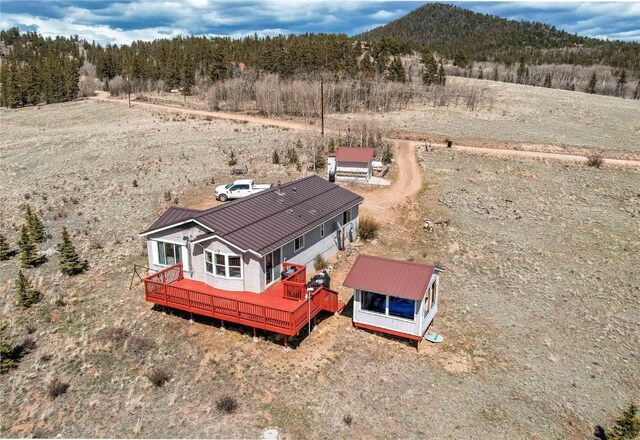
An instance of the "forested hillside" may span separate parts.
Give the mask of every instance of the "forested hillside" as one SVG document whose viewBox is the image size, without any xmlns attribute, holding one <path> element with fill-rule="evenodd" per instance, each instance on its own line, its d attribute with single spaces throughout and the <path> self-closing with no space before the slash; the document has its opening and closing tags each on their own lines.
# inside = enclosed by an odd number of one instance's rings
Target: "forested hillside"
<svg viewBox="0 0 640 440">
<path fill-rule="evenodd" d="M 376 28 L 358 36 L 360 39 L 375 42 L 387 37 L 411 44 L 416 48 L 425 47 L 429 50 L 438 52 L 443 57 L 454 60 L 463 67 L 471 61 L 494 61 L 508 65 L 519 62 L 523 57 L 526 63 L 537 64 L 575 64 L 586 65 L 601 64 L 630 70 L 634 72 L 640 71 L 640 44 L 606 41 L 574 35 L 545 24 L 533 22 L 508 20 L 495 16 L 477 13 L 452 5 L 436 3 L 425 5 L 398 19 L 384 26 Z"/>
</svg>

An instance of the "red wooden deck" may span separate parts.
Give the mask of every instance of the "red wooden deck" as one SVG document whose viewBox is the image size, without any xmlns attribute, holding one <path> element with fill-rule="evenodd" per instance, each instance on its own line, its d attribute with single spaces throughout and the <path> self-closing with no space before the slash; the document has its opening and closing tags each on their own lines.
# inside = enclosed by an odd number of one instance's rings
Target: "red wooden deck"
<svg viewBox="0 0 640 440">
<path fill-rule="evenodd" d="M 243 291 L 227 291 L 214 288 L 202 282 L 184 278 L 180 263 L 144 278 L 146 301 L 198 314 L 278 333 L 288 336 L 296 335 L 305 325 L 321 311 L 337 312 L 343 308 L 344 304 L 338 302 L 338 293 L 320 286 L 311 293 L 309 302 L 305 299 L 306 287 L 306 267 L 284 262 L 284 267 L 295 267 L 296 271 L 289 277 L 282 281 L 278 281 L 260 294 Z"/>
</svg>

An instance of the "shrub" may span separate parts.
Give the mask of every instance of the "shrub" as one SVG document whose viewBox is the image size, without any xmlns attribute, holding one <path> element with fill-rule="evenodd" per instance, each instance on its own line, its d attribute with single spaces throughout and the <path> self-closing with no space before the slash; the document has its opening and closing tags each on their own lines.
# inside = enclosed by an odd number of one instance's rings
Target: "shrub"
<svg viewBox="0 0 640 440">
<path fill-rule="evenodd" d="M 278 165 L 276 164 L 280 164 L 280 159 L 279 154 L 277 150 L 274 150 L 272 154 L 272 163 Z"/>
<path fill-rule="evenodd" d="M 237 158 L 233 150 L 231 150 L 231 151 L 228 158 L 228 164 L 229 166 L 233 166 L 237 164 Z"/>
<path fill-rule="evenodd" d="M 167 201 L 171 201 L 173 198 L 171 191 L 166 191 L 163 196 L 164 200 Z"/>
<path fill-rule="evenodd" d="M 83 272 L 87 269 L 88 264 L 86 260 L 81 260 L 75 249 L 75 248 L 71 240 L 67 229 L 63 226 L 62 237 L 62 242 L 58 244 L 57 249 L 59 256 L 59 268 L 62 273 L 69 276 L 77 275 Z"/>
<path fill-rule="evenodd" d="M 317 271 L 321 271 L 327 269 L 328 265 L 327 261 L 325 259 L 322 254 L 317 254 L 314 260 L 314 269 Z"/>
<path fill-rule="evenodd" d="M 150 343 L 146 339 L 136 336 L 131 336 L 127 341 L 126 347 L 128 351 L 136 357 L 142 357 L 143 354 L 151 348 Z"/>
<path fill-rule="evenodd" d="M 19 360 L 16 359 L 15 353 L 15 349 L 3 337 L 0 341 L 0 374 L 4 374 L 18 367 Z"/>
<path fill-rule="evenodd" d="M 10 258 L 11 254 L 11 252 L 8 243 L 4 234 L 0 234 L 0 260 L 6 260 Z"/>
<path fill-rule="evenodd" d="M 377 237 L 379 226 L 378 222 L 374 219 L 370 217 L 363 217 L 359 219 L 358 225 L 357 232 L 361 239 L 366 240 L 371 240 Z"/>
<path fill-rule="evenodd" d="M 171 379 L 171 375 L 163 369 L 155 368 L 146 374 L 146 376 L 154 386 L 159 387 L 163 386 L 167 382 Z"/>
<path fill-rule="evenodd" d="M 603 162 L 603 157 L 598 153 L 593 153 L 587 156 L 587 165 L 591 167 L 599 168 L 602 166 Z"/>
<path fill-rule="evenodd" d="M 108 327 L 99 331 L 97 337 L 100 340 L 104 342 L 110 342 L 118 344 L 123 344 L 128 337 L 130 336 L 130 332 L 126 329 L 122 327 Z"/>
<path fill-rule="evenodd" d="M 69 387 L 69 384 L 60 380 L 56 378 L 51 381 L 48 385 L 47 390 L 50 397 L 54 399 L 63 394 L 66 393 Z"/>
<path fill-rule="evenodd" d="M 132 185 L 134 188 L 137 187 L 138 187 L 138 181 L 135 179 L 134 178 Z"/>
<path fill-rule="evenodd" d="M 23 273 L 22 271 L 19 271 L 17 277 L 15 281 L 14 288 L 16 295 L 16 300 L 18 305 L 23 308 L 28 308 L 34 304 L 40 301 L 41 296 L 40 292 L 33 288 L 31 283 Z"/>
<path fill-rule="evenodd" d="M 343 421 L 347 426 L 351 426 L 351 425 L 353 421 L 353 416 L 352 418 L 351 414 L 348 414 L 343 417 Z"/>
<path fill-rule="evenodd" d="M 226 414 L 234 413 L 237 409 L 238 405 L 237 400 L 231 396 L 227 395 L 217 399 L 216 406 L 218 410 Z"/>
<path fill-rule="evenodd" d="M 594 434 L 597 439 L 604 440 L 635 440 L 640 438 L 640 419 L 638 416 L 638 406 L 632 402 L 627 409 L 622 411 L 621 415 L 616 419 L 615 424 L 612 430 L 608 431 L 601 426 L 596 426 Z"/>
</svg>

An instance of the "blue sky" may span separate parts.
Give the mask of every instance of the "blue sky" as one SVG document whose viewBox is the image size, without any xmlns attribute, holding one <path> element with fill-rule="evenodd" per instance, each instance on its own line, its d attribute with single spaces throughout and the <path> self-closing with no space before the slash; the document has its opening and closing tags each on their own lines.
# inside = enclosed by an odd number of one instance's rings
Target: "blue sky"
<svg viewBox="0 0 640 440">
<path fill-rule="evenodd" d="M 134 40 L 149 40 L 182 34 L 240 36 L 256 33 L 263 35 L 312 32 L 339 32 L 353 35 L 396 19 L 425 3 L 412 1 L 286 0 L 241 1 L 217 0 L 60 0 L 54 1 L 0 0 L 0 28 L 17 26 L 24 30 L 35 30 L 46 36 L 78 34 L 82 38 L 102 43 L 128 43 Z M 559 2 L 537 1 L 479 2 L 456 2 L 458 6 L 511 19 L 541 21 L 580 35 L 629 41 L 640 41 L 640 1 L 618 2 Z"/>
</svg>

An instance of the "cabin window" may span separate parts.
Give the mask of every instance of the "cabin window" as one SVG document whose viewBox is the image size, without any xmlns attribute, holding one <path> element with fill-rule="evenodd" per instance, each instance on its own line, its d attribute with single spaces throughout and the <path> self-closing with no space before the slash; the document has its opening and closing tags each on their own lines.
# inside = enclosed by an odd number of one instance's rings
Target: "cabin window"
<svg viewBox="0 0 640 440">
<path fill-rule="evenodd" d="M 415 306 L 415 301 L 413 300 L 391 296 L 389 296 L 389 307 L 388 315 L 393 316 L 399 317 L 405 319 L 414 320 Z"/>
<path fill-rule="evenodd" d="M 231 278 L 242 278 L 242 264 L 240 256 L 223 254 L 219 253 L 215 254 L 211 251 L 205 250 L 205 271 L 210 274 L 220 277 Z"/>
<path fill-rule="evenodd" d="M 304 235 L 301 235 L 294 240 L 294 251 L 297 251 L 303 248 L 304 246 Z"/>
<path fill-rule="evenodd" d="M 181 245 L 173 243 L 157 241 L 158 251 L 158 264 L 164 266 L 168 266 L 176 264 L 181 262 Z"/>
<path fill-rule="evenodd" d="M 321 238 L 324 238 L 325 233 L 324 222 L 320 227 L 320 234 Z"/>
<path fill-rule="evenodd" d="M 348 223 L 352 220 L 351 209 L 349 209 L 343 212 L 343 225 L 347 224 Z"/>
<path fill-rule="evenodd" d="M 386 313 L 386 296 L 374 292 L 366 291 L 361 291 L 361 310 L 364 310 L 377 313 L 384 314 Z"/>
</svg>

